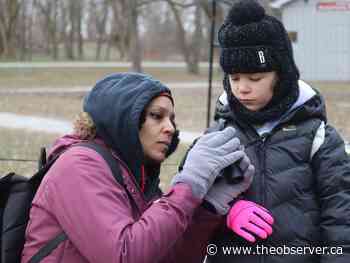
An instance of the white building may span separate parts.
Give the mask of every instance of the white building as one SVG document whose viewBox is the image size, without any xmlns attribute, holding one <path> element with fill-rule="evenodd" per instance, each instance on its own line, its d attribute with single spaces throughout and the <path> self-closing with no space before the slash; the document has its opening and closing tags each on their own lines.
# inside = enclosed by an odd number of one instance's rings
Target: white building
<svg viewBox="0 0 350 263">
<path fill-rule="evenodd" d="M 293 42 L 293 46 L 295 59 L 301 73 L 301 78 L 306 80 L 327 81 L 350 81 L 350 1 L 326 0 L 276 0 L 271 3 L 271 6 L 281 10 L 282 16 L 282 20 Z"/>
</svg>

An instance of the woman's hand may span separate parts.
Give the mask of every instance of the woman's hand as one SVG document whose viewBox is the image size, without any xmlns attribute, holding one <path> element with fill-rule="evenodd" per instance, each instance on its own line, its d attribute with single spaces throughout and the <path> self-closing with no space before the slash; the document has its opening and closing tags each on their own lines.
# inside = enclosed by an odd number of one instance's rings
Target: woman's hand
<svg viewBox="0 0 350 263">
<path fill-rule="evenodd" d="M 230 183 L 221 175 L 214 183 L 205 197 L 205 201 L 209 203 L 215 208 L 215 212 L 222 215 L 226 215 L 231 207 L 230 203 L 238 196 L 249 188 L 253 180 L 255 169 L 250 160 L 245 153 L 243 159 L 238 163 L 233 165 L 238 166 L 233 168 L 231 173 L 238 173 L 238 175 L 242 177 L 240 181 L 236 183 Z"/>
<path fill-rule="evenodd" d="M 203 135 L 196 143 L 190 151 L 189 151 L 182 171 L 177 174 L 173 179 L 171 184 L 173 185 L 177 183 L 185 183 L 190 185 L 194 196 L 202 200 L 212 185 L 216 178 L 224 168 L 244 157 L 244 152 L 240 148 L 240 141 L 235 135 L 235 128 L 229 127 L 223 130 Z"/>
</svg>

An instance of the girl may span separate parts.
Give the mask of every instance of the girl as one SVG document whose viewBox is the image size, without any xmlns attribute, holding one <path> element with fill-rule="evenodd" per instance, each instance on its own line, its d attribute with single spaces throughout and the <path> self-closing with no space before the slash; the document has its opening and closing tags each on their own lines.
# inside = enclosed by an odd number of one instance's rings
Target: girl
<svg viewBox="0 0 350 263">
<path fill-rule="evenodd" d="M 252 235 L 246 240 L 232 233 L 229 229 L 237 233 L 243 230 L 236 225 L 237 216 L 235 208 L 231 210 L 227 217 L 227 226 L 220 231 L 212 241 L 219 247 L 249 247 L 250 253 L 223 254 L 221 249 L 216 255 L 208 257 L 208 262 L 235 262 L 246 263 L 263 262 L 267 263 L 278 262 L 289 263 L 350 262 L 350 162 L 344 148 L 344 142 L 335 129 L 327 123 L 324 100 L 318 91 L 299 79 L 299 72 L 294 62 L 291 44 L 284 26 L 277 19 L 266 14 L 262 6 L 255 1 L 244 0 L 234 4 L 219 31 L 218 37 L 221 48 L 220 63 L 225 74 L 224 81 L 225 94 L 219 98 L 216 117 L 227 125 L 235 128 L 248 156 L 255 167 L 256 173 L 251 187 L 242 195 L 242 199 L 255 202 L 267 208 L 272 214 L 275 220 L 273 234 L 264 241 Z"/>
</svg>

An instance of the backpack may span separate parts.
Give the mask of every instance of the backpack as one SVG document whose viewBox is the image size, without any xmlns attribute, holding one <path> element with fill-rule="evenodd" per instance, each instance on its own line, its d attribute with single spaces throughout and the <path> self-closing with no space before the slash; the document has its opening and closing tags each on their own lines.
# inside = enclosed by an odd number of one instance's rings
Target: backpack
<svg viewBox="0 0 350 263">
<path fill-rule="evenodd" d="M 0 179 L 0 228 L 0 263 L 20 263 L 21 256 L 25 241 L 25 233 L 32 201 L 39 186 L 45 175 L 53 164 L 63 152 L 62 152 L 46 163 L 46 154 L 41 155 L 41 163 L 39 159 L 39 170 L 30 178 L 18 175 L 14 173 L 10 173 Z M 77 146 L 83 146 L 94 150 L 101 155 L 108 165 L 118 183 L 126 189 L 119 165 L 107 148 L 92 142 L 85 142 L 73 145 L 69 148 Z M 62 242 L 67 239 L 67 235 L 63 232 L 52 239 L 33 256 L 27 263 L 38 263 L 49 254 Z M 128 191 L 126 192 L 130 195 Z"/>
</svg>

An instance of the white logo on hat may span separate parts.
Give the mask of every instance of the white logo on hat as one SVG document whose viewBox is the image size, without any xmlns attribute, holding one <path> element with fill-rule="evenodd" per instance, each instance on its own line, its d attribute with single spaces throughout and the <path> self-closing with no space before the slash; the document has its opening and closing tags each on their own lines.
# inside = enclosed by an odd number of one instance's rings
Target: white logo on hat
<svg viewBox="0 0 350 263">
<path fill-rule="evenodd" d="M 264 52 L 262 51 L 258 51 L 258 55 L 260 60 L 260 63 L 263 64 L 267 61 L 265 59 Z"/>
</svg>

